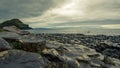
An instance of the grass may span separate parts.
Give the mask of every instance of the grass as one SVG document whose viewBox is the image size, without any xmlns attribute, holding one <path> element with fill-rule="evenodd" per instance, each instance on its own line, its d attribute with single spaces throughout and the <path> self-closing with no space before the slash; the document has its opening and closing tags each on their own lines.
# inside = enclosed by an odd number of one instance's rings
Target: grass
<svg viewBox="0 0 120 68">
<path fill-rule="evenodd" d="M 23 45 L 19 42 L 16 41 L 12 43 L 14 48 L 16 49 L 20 49 L 20 46 Z"/>
<path fill-rule="evenodd" d="M 1 32 L 7 31 L 8 30 L 0 29 L 0 33 Z"/>
</svg>

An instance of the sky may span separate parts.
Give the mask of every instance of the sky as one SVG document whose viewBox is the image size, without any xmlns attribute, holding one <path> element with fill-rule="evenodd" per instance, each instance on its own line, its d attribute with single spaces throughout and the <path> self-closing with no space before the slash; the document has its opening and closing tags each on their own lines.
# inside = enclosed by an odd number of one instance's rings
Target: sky
<svg viewBox="0 0 120 68">
<path fill-rule="evenodd" d="M 0 0 L 0 22 L 2 22 L 13 18 L 17 18 L 24 22 L 25 23 L 30 25 L 31 27 L 36 28 L 93 28 L 98 29 L 96 28 L 105 29 L 120 29 L 120 0 Z"/>
</svg>

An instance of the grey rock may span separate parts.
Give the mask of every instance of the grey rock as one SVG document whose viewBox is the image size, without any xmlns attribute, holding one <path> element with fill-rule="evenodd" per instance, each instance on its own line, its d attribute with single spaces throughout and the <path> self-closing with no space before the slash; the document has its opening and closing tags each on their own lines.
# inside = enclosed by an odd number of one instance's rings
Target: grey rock
<svg viewBox="0 0 120 68">
<path fill-rule="evenodd" d="M 46 49 L 41 52 L 44 54 L 49 54 L 53 56 L 58 56 L 60 54 L 54 49 Z"/>
<path fill-rule="evenodd" d="M 0 32 L 0 37 L 7 39 L 19 39 L 20 37 L 17 33 L 11 32 Z"/>
<path fill-rule="evenodd" d="M 80 65 L 78 61 L 66 56 L 63 56 L 59 57 L 60 59 L 61 60 L 65 63 L 66 63 L 67 67 L 70 68 L 80 68 Z"/>
<path fill-rule="evenodd" d="M 54 62 L 58 64 L 55 66 L 59 66 L 57 67 L 60 68 L 59 65 L 59 64 L 63 66 L 63 67 L 72 68 L 79 68 L 79 66 L 80 66 L 78 61 L 66 56 L 62 56 L 54 49 L 46 49 L 42 51 L 42 52 L 46 58 L 47 58 L 52 62 Z"/>
<path fill-rule="evenodd" d="M 12 49 L 8 42 L 1 38 L 0 39 L 0 51 Z"/>
<path fill-rule="evenodd" d="M 112 57 L 119 58 L 120 56 L 119 48 L 118 50 L 116 49 L 107 49 L 107 48 L 103 51 L 101 52 L 104 54 Z"/>
<path fill-rule="evenodd" d="M 46 65 L 47 67 L 47 65 L 49 61 L 46 61 L 48 60 L 44 58 L 40 55 L 35 53 L 31 53 L 23 51 L 17 50 L 10 50 L 6 51 L 0 52 L 0 68 L 44 68 Z"/>
<path fill-rule="evenodd" d="M 17 33 L 21 30 L 19 29 L 15 26 L 6 26 L 2 28 L 4 29 L 11 32 Z"/>
<path fill-rule="evenodd" d="M 20 35 L 29 35 L 31 33 L 29 31 L 21 30 L 18 32 Z"/>
<path fill-rule="evenodd" d="M 54 49 L 52 48 L 56 49 L 63 45 L 62 43 L 59 43 L 55 41 L 46 41 L 46 48 L 50 49 Z"/>
<path fill-rule="evenodd" d="M 33 52 L 36 52 L 44 50 L 46 45 L 46 41 L 44 40 L 39 39 L 35 38 L 31 38 L 27 37 L 26 38 L 22 37 L 19 39 L 19 42 L 23 45 L 20 46 L 22 50 Z"/>
</svg>

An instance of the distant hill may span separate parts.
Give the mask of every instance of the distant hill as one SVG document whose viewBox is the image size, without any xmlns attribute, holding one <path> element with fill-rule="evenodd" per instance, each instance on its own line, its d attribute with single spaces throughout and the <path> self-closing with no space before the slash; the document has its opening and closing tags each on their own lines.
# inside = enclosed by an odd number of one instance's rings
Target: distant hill
<svg viewBox="0 0 120 68">
<path fill-rule="evenodd" d="M 32 28 L 28 26 L 30 25 L 25 24 L 21 21 L 18 19 L 11 19 L 13 20 L 8 20 L 2 23 L 0 23 L 0 28 L 2 28 L 6 26 L 15 26 L 19 28 L 20 29 L 32 29 Z"/>
</svg>

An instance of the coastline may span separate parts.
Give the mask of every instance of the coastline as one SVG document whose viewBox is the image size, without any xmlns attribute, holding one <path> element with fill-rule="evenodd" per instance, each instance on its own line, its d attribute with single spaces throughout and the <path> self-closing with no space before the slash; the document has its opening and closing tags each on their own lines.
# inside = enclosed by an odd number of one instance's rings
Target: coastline
<svg viewBox="0 0 120 68">
<path fill-rule="evenodd" d="M 28 31 L 33 34 L 43 34 L 41 33 L 50 34 L 79 34 L 92 35 L 108 35 L 109 37 L 109 35 L 113 36 L 116 35 L 120 35 L 120 30 L 119 29 L 113 30 L 110 29 L 106 30 L 92 30 L 80 31 L 76 31 L 72 30 L 74 31 L 61 30 L 53 30 L 55 29 L 51 30 L 45 29 L 46 30 L 42 29 L 36 29 L 32 28 L 34 29 L 29 29 L 24 31 Z M 88 31 L 89 31 L 89 32 L 88 33 Z"/>
<path fill-rule="evenodd" d="M 15 29 L 14 32 L 5 32 L 7 31 L 0 32 L 1 39 L 0 42 L 2 47 L 0 49 L 0 57 L 2 57 L 0 62 L 0 68 L 7 68 L 13 64 L 15 64 L 16 65 L 12 67 L 23 67 L 21 68 L 27 67 L 38 68 L 36 67 L 45 68 L 51 68 L 55 67 L 56 68 L 95 68 L 93 67 L 100 68 L 105 68 L 103 67 L 111 68 L 120 67 L 120 41 L 120 35 L 111 36 L 103 35 L 93 35 L 75 34 L 71 34 L 65 33 L 67 34 L 61 33 L 63 34 L 57 33 L 44 33 L 34 34 L 23 30 L 19 32 L 18 33 Z M 4 62 L 8 62 L 8 64 L 7 64 Z M 6 58 L 4 59 L 2 59 L 2 58 Z M 9 59 L 6 59 L 7 57 Z M 21 59 L 26 59 L 24 60 Z M 28 65 L 25 64 L 30 64 Z M 27 59 L 27 63 L 26 61 Z M 23 63 L 24 61 L 24 65 Z M 4 45 L 5 44 L 7 45 Z M 12 61 L 9 61 L 10 60 Z M 13 62 L 14 61 L 16 62 Z"/>
</svg>

